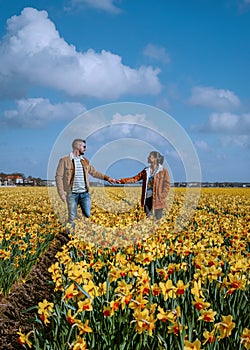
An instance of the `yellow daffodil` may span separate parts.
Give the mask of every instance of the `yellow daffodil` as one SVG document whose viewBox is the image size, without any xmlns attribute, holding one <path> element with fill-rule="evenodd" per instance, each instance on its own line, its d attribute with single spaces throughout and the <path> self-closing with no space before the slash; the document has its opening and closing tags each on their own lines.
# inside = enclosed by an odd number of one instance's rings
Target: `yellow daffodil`
<svg viewBox="0 0 250 350">
<path fill-rule="evenodd" d="M 242 340 L 240 340 L 244 347 L 248 350 L 250 349 L 250 329 L 246 328 L 244 328 L 240 338 Z"/>
<path fill-rule="evenodd" d="M 158 296 L 161 294 L 161 290 L 160 286 L 157 285 L 159 284 L 154 283 L 153 287 L 152 285 L 151 288 L 152 294 L 157 297 Z"/>
<path fill-rule="evenodd" d="M 204 299 L 204 295 L 202 289 L 202 283 L 201 279 L 197 279 L 199 280 L 197 281 L 194 280 L 193 284 L 193 288 L 191 288 L 191 292 L 194 296 L 200 298 L 198 297 L 203 297 Z"/>
<path fill-rule="evenodd" d="M 85 334 L 86 333 L 90 333 L 92 332 L 92 328 L 89 325 L 89 320 L 86 320 L 85 323 L 83 323 L 79 320 L 75 320 L 77 321 L 75 322 L 77 325 L 79 331 L 79 335 Z"/>
<path fill-rule="evenodd" d="M 78 295 L 78 290 L 76 286 L 75 286 L 73 282 L 65 291 L 64 295 L 62 299 L 64 299 L 68 300 Z"/>
<path fill-rule="evenodd" d="M 195 296 L 195 301 L 192 301 L 193 306 L 194 304 L 195 309 L 199 310 L 197 311 L 207 309 L 210 305 L 210 303 L 205 301 L 202 299 Z"/>
<path fill-rule="evenodd" d="M 189 287 L 189 283 L 185 285 L 182 280 L 178 280 L 175 291 L 176 295 L 181 296 L 183 296 L 185 292 L 185 290 Z"/>
<path fill-rule="evenodd" d="M 87 311 L 89 312 L 93 310 L 92 301 L 91 299 L 87 298 L 83 301 L 79 301 L 78 304 L 78 312 Z"/>
<path fill-rule="evenodd" d="M 136 331 L 140 334 L 145 331 L 147 331 L 150 336 L 152 336 L 155 326 L 156 319 L 155 319 L 153 314 L 150 314 L 149 310 L 146 308 L 142 310 L 136 309 L 135 308 L 134 313 L 133 315 L 136 321 Z"/>
<path fill-rule="evenodd" d="M 67 320 L 70 325 L 71 325 L 77 322 L 77 318 L 76 320 L 77 313 L 76 312 L 73 316 L 72 314 L 72 310 L 70 308 L 67 312 Z"/>
<path fill-rule="evenodd" d="M 169 326 L 168 327 L 168 333 L 170 334 L 172 333 L 177 336 L 182 332 L 185 327 L 183 325 L 176 321 L 175 321 Z"/>
<path fill-rule="evenodd" d="M 158 307 L 159 314 L 158 312 L 157 316 L 157 320 L 158 319 L 163 322 L 170 321 L 170 322 L 174 323 L 174 322 L 176 318 L 176 317 L 171 310 L 164 311 L 164 309 L 160 307 Z"/>
<path fill-rule="evenodd" d="M 136 299 L 131 299 L 131 302 L 129 304 L 129 308 L 134 309 L 144 309 L 148 302 L 148 300 L 142 297 L 144 296 L 140 295 L 135 298 Z"/>
<path fill-rule="evenodd" d="M 73 343 L 71 348 L 73 349 L 71 350 L 88 350 L 86 341 L 80 336 L 79 335 L 74 343 Z"/>
<path fill-rule="evenodd" d="M 201 342 L 198 340 L 193 341 L 195 342 L 191 342 L 187 340 L 184 340 L 184 349 L 182 350 L 202 350 L 201 347 Z"/>
<path fill-rule="evenodd" d="M 206 322 L 214 322 L 215 318 L 214 318 L 217 313 L 218 312 L 211 310 L 213 309 L 208 309 L 210 310 L 200 310 L 201 315 L 198 319 L 198 320 L 202 320 Z"/>
<path fill-rule="evenodd" d="M 40 316 L 40 317 L 44 323 L 44 324 L 48 325 L 46 324 L 50 323 L 49 318 L 51 315 L 53 311 L 54 307 L 54 303 L 50 302 L 49 302 L 45 299 L 44 298 L 43 302 L 39 302 L 38 305 L 38 313 Z"/>
<path fill-rule="evenodd" d="M 203 335 L 205 339 L 203 342 L 203 345 L 207 343 L 207 341 L 210 345 L 211 344 L 216 340 L 215 334 L 213 333 L 215 333 L 215 329 L 214 329 L 210 332 L 206 330 L 203 333 Z"/>
<path fill-rule="evenodd" d="M 103 311 L 103 315 L 106 317 L 111 317 L 113 316 L 115 312 L 113 308 L 109 306 L 104 306 Z"/>
<path fill-rule="evenodd" d="M 232 316 L 230 315 L 226 316 L 222 316 L 222 321 L 218 323 L 215 324 L 216 329 L 218 329 L 219 333 L 218 339 L 222 339 L 227 337 L 231 335 L 232 330 L 235 328 L 235 324 L 232 320 Z"/>
<path fill-rule="evenodd" d="M 160 281 L 159 286 L 161 289 L 161 293 L 162 293 L 164 297 L 164 301 L 165 301 L 169 298 L 175 298 L 175 293 L 176 289 L 174 285 L 173 284 L 172 280 L 167 280 L 167 282 L 165 283 L 161 282 Z"/>
<path fill-rule="evenodd" d="M 22 345 L 26 345 L 24 344 L 28 345 L 29 348 L 32 348 L 32 343 L 29 339 L 30 334 L 34 332 L 32 331 L 31 331 L 26 335 L 19 330 L 20 331 L 16 333 L 19 335 L 18 340 L 19 344 Z"/>
</svg>

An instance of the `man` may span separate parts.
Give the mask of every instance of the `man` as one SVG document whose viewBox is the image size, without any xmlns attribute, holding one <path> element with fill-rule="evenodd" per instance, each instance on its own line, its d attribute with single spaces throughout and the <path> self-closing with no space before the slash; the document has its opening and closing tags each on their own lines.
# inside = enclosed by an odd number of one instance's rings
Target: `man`
<svg viewBox="0 0 250 350">
<path fill-rule="evenodd" d="M 63 202 L 67 202 L 68 212 L 68 221 L 74 229 L 75 225 L 74 220 L 76 217 L 78 204 L 80 204 L 82 212 L 85 217 L 90 217 L 91 201 L 89 191 L 90 190 L 89 183 L 88 174 L 96 178 L 105 180 L 111 183 L 115 181 L 108 176 L 97 171 L 84 156 L 84 152 L 86 151 L 86 141 L 81 139 L 75 139 L 72 143 L 72 152 L 60 159 L 56 173 L 56 183 L 59 196 Z"/>
</svg>

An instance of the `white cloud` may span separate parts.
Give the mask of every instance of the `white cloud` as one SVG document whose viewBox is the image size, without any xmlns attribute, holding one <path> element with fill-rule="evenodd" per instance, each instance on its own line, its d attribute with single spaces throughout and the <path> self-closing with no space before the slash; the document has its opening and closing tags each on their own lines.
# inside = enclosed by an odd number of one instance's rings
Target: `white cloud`
<svg viewBox="0 0 250 350">
<path fill-rule="evenodd" d="M 172 158 L 176 160 L 180 160 L 180 156 L 177 151 L 178 150 L 172 149 L 174 150 L 165 150 L 164 156 L 166 160 L 167 159 Z"/>
<path fill-rule="evenodd" d="M 148 125 L 145 114 L 129 114 L 123 115 L 119 113 L 115 113 L 112 117 L 111 122 L 111 124 L 118 126 L 114 128 L 112 126 L 110 129 L 111 134 L 115 128 L 116 131 L 116 137 L 119 133 L 119 137 L 129 137 L 132 135 L 139 137 L 138 133 L 141 134 L 142 132 L 142 126 L 144 126 Z M 137 131 L 137 133 L 134 132 Z"/>
<path fill-rule="evenodd" d="M 237 146 L 244 147 L 248 147 L 250 144 L 250 114 L 243 114 L 239 115 L 227 112 L 229 113 L 212 113 L 209 118 L 207 123 L 199 126 L 193 126 L 192 130 L 196 131 L 201 132 L 211 133 L 221 135 L 220 139 L 223 146 L 226 146 L 231 143 Z"/>
<path fill-rule="evenodd" d="M 2 118 L 0 118 L 0 125 L 3 127 L 12 127 L 35 128 L 44 126 L 52 121 L 59 120 L 71 120 L 85 110 L 85 107 L 79 103 L 73 103 L 67 102 L 55 104 L 51 104 L 48 99 L 38 98 L 32 98 L 28 99 L 23 99 L 16 101 L 17 107 L 16 109 L 6 110 L 3 114 Z"/>
<path fill-rule="evenodd" d="M 88 96 L 102 99 L 107 98 L 115 99 L 126 94 L 156 94 L 160 92 L 161 86 L 158 78 L 159 70 L 148 66 L 142 66 L 137 69 L 130 68 L 122 63 L 121 57 L 104 50 L 98 53 L 91 49 L 86 52 L 78 52 L 74 46 L 67 43 L 58 33 L 53 22 L 49 19 L 46 11 L 39 11 L 33 8 L 25 8 L 20 15 L 11 17 L 7 23 L 7 32 L 0 45 L 0 96 L 9 97 L 13 94 L 17 98 L 21 98 L 30 86 L 43 86 L 60 90 L 71 96 Z"/>
<path fill-rule="evenodd" d="M 236 135 L 230 136 L 232 135 L 227 135 L 221 138 L 221 142 L 224 147 L 229 147 L 227 146 L 234 145 L 243 148 L 250 148 L 250 136 L 248 135 Z"/>
<path fill-rule="evenodd" d="M 209 120 L 208 129 L 213 132 L 219 132 L 235 134 L 241 134 L 243 135 L 250 132 L 250 114 L 244 114 L 240 115 L 229 113 L 212 113 L 209 118 Z"/>
<path fill-rule="evenodd" d="M 148 120 L 146 114 L 141 113 L 130 114 L 114 113 L 110 121 L 110 124 L 107 124 L 104 128 L 97 130 L 93 136 L 99 143 L 100 140 L 108 142 L 108 141 L 126 138 L 141 140 L 153 145 L 158 145 L 158 147 L 168 144 L 166 139 L 161 135 L 161 131 L 154 123 L 153 119 Z"/>
<path fill-rule="evenodd" d="M 125 123 L 136 124 L 140 124 L 144 125 L 149 123 L 146 121 L 146 117 L 145 114 L 129 114 L 123 115 L 119 113 L 115 113 L 112 118 L 111 121 L 111 123 Z"/>
<path fill-rule="evenodd" d="M 114 4 L 121 1 L 111 0 L 71 0 L 71 3 L 73 7 L 80 7 L 85 6 L 94 8 L 98 10 L 99 10 L 113 14 L 117 14 L 121 12 L 121 9 Z"/>
<path fill-rule="evenodd" d="M 240 100 L 232 91 L 228 90 L 220 89 L 216 89 L 212 87 L 205 87 L 197 86 L 192 89 L 192 94 L 189 100 L 190 105 L 194 105 L 209 108 L 216 110 L 227 110 L 227 111 L 240 106 Z"/>
<path fill-rule="evenodd" d="M 165 64 L 167 64 L 170 62 L 170 58 L 169 55 L 164 47 L 151 44 L 148 44 L 145 48 L 143 52 L 145 56 L 152 58 L 161 62 Z"/>
<path fill-rule="evenodd" d="M 195 142 L 195 146 L 200 149 L 202 150 L 206 150 L 205 151 L 209 149 L 208 143 L 206 141 L 202 140 L 198 140 Z"/>
</svg>

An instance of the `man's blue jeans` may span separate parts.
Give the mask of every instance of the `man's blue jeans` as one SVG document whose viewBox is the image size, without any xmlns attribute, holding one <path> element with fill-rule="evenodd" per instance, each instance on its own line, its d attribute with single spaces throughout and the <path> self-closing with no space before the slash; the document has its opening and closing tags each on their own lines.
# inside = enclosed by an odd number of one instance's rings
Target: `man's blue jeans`
<svg viewBox="0 0 250 350">
<path fill-rule="evenodd" d="M 74 229 L 75 226 L 74 221 L 75 217 L 76 219 L 78 204 L 80 204 L 81 209 L 84 216 L 88 218 L 89 216 L 90 218 L 91 203 L 90 196 L 89 192 L 79 193 L 74 193 L 68 192 L 67 195 L 68 216 L 68 221 Z"/>
</svg>

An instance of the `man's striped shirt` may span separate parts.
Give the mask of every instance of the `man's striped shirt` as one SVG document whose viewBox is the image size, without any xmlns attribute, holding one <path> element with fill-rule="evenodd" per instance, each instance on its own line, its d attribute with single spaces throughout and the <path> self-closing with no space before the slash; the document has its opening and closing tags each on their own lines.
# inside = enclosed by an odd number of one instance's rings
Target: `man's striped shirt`
<svg viewBox="0 0 250 350">
<path fill-rule="evenodd" d="M 83 167 L 81 163 L 82 156 L 77 157 L 72 154 L 71 153 L 71 158 L 74 162 L 75 168 L 75 173 L 73 185 L 72 192 L 76 193 L 80 193 L 88 191 L 87 190 L 86 184 L 85 182 L 84 171 Z"/>
</svg>

